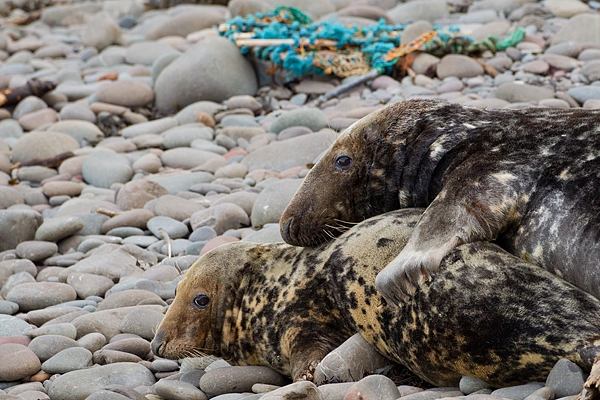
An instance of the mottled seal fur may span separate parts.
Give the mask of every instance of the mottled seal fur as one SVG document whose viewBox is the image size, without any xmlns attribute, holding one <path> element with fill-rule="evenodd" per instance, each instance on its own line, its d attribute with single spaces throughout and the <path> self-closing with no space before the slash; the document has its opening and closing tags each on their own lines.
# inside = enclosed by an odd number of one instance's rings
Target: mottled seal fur
<svg viewBox="0 0 600 400">
<path fill-rule="evenodd" d="M 296 379 L 308 376 L 321 358 L 357 331 L 388 358 L 402 364 L 423 379 L 435 385 L 456 386 L 462 375 L 474 376 L 496 386 L 543 380 L 556 361 L 563 356 L 589 370 L 600 344 L 600 301 L 537 266 L 512 255 L 491 243 L 480 242 L 462 245 L 454 249 L 442 260 L 437 275 L 401 308 L 386 307 L 375 287 L 375 277 L 406 243 L 422 211 L 405 209 L 372 218 L 352 228 L 336 240 L 316 248 L 301 248 L 283 244 L 256 244 L 240 242 L 218 247 L 198 260 L 185 275 L 152 343 L 155 355 L 176 359 L 200 351 L 221 356 L 237 364 L 267 365 Z"/>
<path fill-rule="evenodd" d="M 600 146 L 600 111 L 579 109 L 563 110 L 534 108 L 523 110 L 501 110 L 483 109 L 433 100 L 410 100 L 389 105 L 360 120 L 340 135 L 307 176 L 282 216 L 281 231 L 284 240 L 293 245 L 314 246 L 345 230 L 348 222 L 357 222 L 384 212 L 407 207 L 427 207 L 407 245 L 377 278 L 377 287 L 391 303 L 402 302 L 435 273 L 441 259 L 460 243 L 494 240 L 512 254 L 532 261 L 596 297 L 600 297 Z"/>
</svg>

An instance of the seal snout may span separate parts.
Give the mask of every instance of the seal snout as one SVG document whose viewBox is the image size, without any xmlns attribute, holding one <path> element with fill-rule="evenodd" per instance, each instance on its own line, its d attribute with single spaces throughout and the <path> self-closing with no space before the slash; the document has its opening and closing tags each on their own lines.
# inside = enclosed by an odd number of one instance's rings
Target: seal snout
<svg viewBox="0 0 600 400">
<path fill-rule="evenodd" d="M 165 344 L 163 340 L 164 336 L 164 332 L 163 331 L 159 329 L 151 342 L 151 347 L 153 354 L 157 356 L 161 356 L 161 351 L 164 351 L 164 344 Z"/>
</svg>

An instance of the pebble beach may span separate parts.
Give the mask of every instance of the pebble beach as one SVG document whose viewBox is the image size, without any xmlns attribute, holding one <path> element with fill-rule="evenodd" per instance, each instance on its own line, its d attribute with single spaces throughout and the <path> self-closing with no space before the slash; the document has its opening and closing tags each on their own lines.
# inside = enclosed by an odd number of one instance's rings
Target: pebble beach
<svg viewBox="0 0 600 400">
<path fill-rule="evenodd" d="M 228 4 L 145 4 L 140 0 L 110 0 L 44 3 L 32 8 L 31 2 L 0 0 L 0 94 L 25 87 L 32 79 L 54 85 L 47 93 L 27 95 L 12 104 L 0 104 L 0 400 L 159 399 L 314 399 L 331 400 L 382 399 L 428 400 L 466 397 L 475 400 L 537 400 L 576 399 L 588 374 L 568 360 L 559 360 L 545 382 L 532 382 L 509 388 L 490 388 L 486 383 L 464 376 L 457 388 L 433 388 L 414 379 L 400 382 L 394 374 L 369 376 L 355 383 L 294 383 L 265 366 L 230 366 L 227 361 L 206 356 L 175 361 L 153 356 L 150 343 L 184 273 L 200 256 L 219 245 L 242 240 L 261 243 L 280 242 L 279 217 L 313 164 L 344 129 L 385 104 L 413 98 L 433 98 L 480 107 L 513 109 L 531 107 L 600 109 L 600 1 L 558 0 L 419 0 L 404 2 L 393 0 L 231 0 Z M 285 70 L 273 70 L 268 62 L 244 57 L 234 43 L 219 35 L 218 26 L 236 16 L 271 10 L 280 5 L 296 6 L 316 21 L 334 18 L 345 24 L 370 25 L 383 18 L 388 23 L 405 25 L 400 42 L 405 44 L 436 27 L 454 27 L 480 41 L 491 35 L 501 38 L 522 27 L 526 35 L 520 43 L 499 52 L 484 51 L 479 57 L 453 54 L 437 57 L 426 52 L 415 52 L 405 76 L 381 75 L 324 102 L 314 100 L 353 78 L 309 75 L 291 80 Z"/>
</svg>

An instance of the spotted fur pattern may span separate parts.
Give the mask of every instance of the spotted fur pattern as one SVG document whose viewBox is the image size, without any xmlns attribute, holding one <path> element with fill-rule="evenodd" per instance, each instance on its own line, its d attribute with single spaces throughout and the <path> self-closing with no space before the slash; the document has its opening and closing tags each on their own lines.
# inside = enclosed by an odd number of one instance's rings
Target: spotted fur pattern
<svg viewBox="0 0 600 400">
<path fill-rule="evenodd" d="M 596 347 L 600 342 L 600 301 L 552 275 L 544 270 L 509 254 L 493 244 L 479 243 L 463 245 L 454 250 L 443 260 L 437 276 L 405 306 L 397 309 L 383 307 L 383 299 L 375 289 L 375 277 L 382 268 L 408 240 L 423 210 L 400 210 L 368 220 L 352 228 L 335 241 L 317 248 L 300 248 L 282 244 L 266 244 L 236 243 L 219 247 L 205 255 L 193 265 L 179 285 L 176 297 L 165 317 L 153 342 L 155 354 L 169 358 L 181 358 L 194 348 L 222 356 L 236 364 L 267 365 L 295 379 L 310 378 L 310 372 L 317 362 L 355 332 L 359 332 L 386 357 L 404 365 L 423 379 L 435 385 L 456 385 L 462 375 L 469 375 L 499 386 L 544 379 L 558 358 L 565 357 L 588 369 L 598 352 Z M 194 309 L 193 298 L 202 293 L 210 295 L 212 302 L 208 309 Z"/>
<path fill-rule="evenodd" d="M 496 110 L 475 108 L 433 100 L 412 100 L 389 105 L 362 119 L 342 133 L 308 175 L 285 211 L 281 221 L 282 235 L 287 243 L 303 246 L 314 246 L 346 230 L 349 222 L 358 222 L 378 214 L 405 207 L 428 207 L 407 245 L 378 279 L 378 286 L 386 296 L 415 293 L 412 284 L 421 284 L 434 274 L 441 259 L 460 243 L 494 240 L 513 254 L 536 263 L 589 293 L 600 298 L 600 270 L 597 263 L 600 256 L 600 111 L 579 109 L 563 110 L 534 108 L 523 110 Z M 354 163 L 346 169 L 335 168 L 338 156 L 350 156 Z"/>
</svg>

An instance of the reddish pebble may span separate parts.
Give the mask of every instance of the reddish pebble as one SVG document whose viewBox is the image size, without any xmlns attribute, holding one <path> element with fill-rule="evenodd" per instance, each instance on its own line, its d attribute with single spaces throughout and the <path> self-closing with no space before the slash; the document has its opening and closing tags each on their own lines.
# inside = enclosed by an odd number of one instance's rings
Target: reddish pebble
<svg viewBox="0 0 600 400">
<path fill-rule="evenodd" d="M 228 152 L 223 155 L 224 158 L 229 159 L 233 157 L 241 155 L 244 156 L 248 155 L 248 152 L 242 148 L 240 147 L 235 147 L 231 149 Z"/>
<path fill-rule="evenodd" d="M 237 238 L 229 236 L 219 236 L 214 238 L 207 242 L 205 246 L 201 249 L 200 255 L 202 255 L 215 248 L 221 245 L 228 243 L 239 241 Z"/>
</svg>

